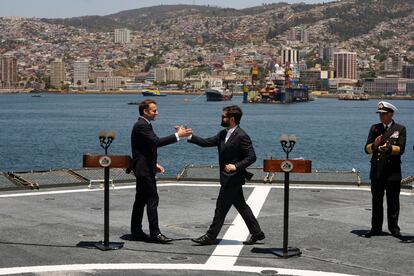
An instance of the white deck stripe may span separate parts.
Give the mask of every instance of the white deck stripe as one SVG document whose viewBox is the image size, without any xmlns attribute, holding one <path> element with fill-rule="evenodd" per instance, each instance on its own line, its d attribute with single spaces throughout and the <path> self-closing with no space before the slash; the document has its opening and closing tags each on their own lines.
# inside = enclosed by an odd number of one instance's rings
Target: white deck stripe
<svg viewBox="0 0 414 276">
<path fill-rule="evenodd" d="M 208 271 L 221 271 L 242 272 L 259 273 L 264 270 L 273 270 L 278 272 L 278 274 L 305 276 L 352 276 L 349 274 L 344 274 L 328 272 L 305 270 L 290 269 L 270 267 L 233 266 L 215 266 L 203 264 L 158 264 L 154 263 L 152 264 L 128 263 L 120 264 L 116 263 L 110 264 L 97 263 L 95 264 L 81 264 L 63 265 L 41 266 L 18 267 L 8 268 L 0 268 L 0 275 L 7 275 L 27 273 L 41 273 L 50 272 L 77 271 L 100 270 L 185 270 Z"/>
<path fill-rule="evenodd" d="M 22 197 L 43 195 L 60 194 L 74 193 L 83 192 L 103 192 L 103 189 L 91 189 L 84 188 L 80 189 L 64 189 L 56 191 L 48 191 L 40 192 L 42 191 L 28 192 L 12 193 L 0 194 L 0 198 Z M 362 187 L 364 188 L 358 187 L 330 186 L 321 186 L 308 184 L 306 185 L 294 185 L 290 184 L 290 189 L 309 189 L 332 190 L 339 190 L 362 191 L 370 191 L 370 188 Z M 221 184 L 200 184 L 178 183 L 161 183 L 156 185 L 159 187 L 179 186 L 190 187 L 219 187 Z M 260 187 L 268 187 L 271 189 L 285 189 L 282 185 L 275 186 L 271 185 L 265 185 L 262 184 L 258 185 L 245 185 L 245 187 L 255 188 Z M 113 189 L 117 190 L 130 189 L 135 189 L 135 185 L 128 185 L 126 186 L 118 186 Z M 410 196 L 414 196 L 414 192 L 400 192 L 400 195 Z M 111 187 L 111 191 L 113 190 Z"/>
<path fill-rule="evenodd" d="M 232 224 L 227 231 L 223 237 L 222 240 L 213 252 L 211 257 L 207 260 L 206 265 L 219 266 L 233 266 L 235 263 L 243 247 L 242 242 L 249 236 L 249 231 L 245 223 L 240 214 L 238 214 Z M 251 209 L 255 217 L 257 217 L 270 191 L 270 187 L 265 187 L 261 186 L 263 187 L 258 187 L 253 190 L 247 202 Z"/>
</svg>

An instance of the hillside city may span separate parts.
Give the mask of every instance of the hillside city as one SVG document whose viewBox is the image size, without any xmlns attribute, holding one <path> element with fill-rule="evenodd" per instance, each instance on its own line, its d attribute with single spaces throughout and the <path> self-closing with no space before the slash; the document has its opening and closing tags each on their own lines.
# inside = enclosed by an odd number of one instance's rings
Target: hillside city
<svg viewBox="0 0 414 276">
<path fill-rule="evenodd" d="M 20 91 L 53 91 L 57 92 L 86 91 L 134 91 L 150 85 L 156 85 L 190 91 L 197 91 L 204 88 L 208 82 L 218 79 L 235 85 L 254 84 L 259 86 L 284 77 L 286 69 L 291 69 L 293 81 L 309 87 L 313 91 L 339 92 L 345 90 L 364 91 L 369 94 L 384 94 L 406 96 L 414 96 L 414 9 L 412 4 L 388 0 L 395 4 L 387 8 L 388 17 L 365 30 L 358 30 L 359 21 L 345 21 L 356 30 L 340 30 L 340 17 L 330 17 L 326 15 L 336 9 L 355 14 L 359 8 L 348 10 L 349 4 L 358 7 L 358 1 L 348 0 L 315 5 L 296 4 L 272 5 L 261 7 L 261 11 L 239 14 L 202 16 L 195 6 L 186 6 L 181 9 L 172 9 L 171 16 L 152 21 L 143 27 L 134 28 L 130 25 L 110 27 L 104 30 L 76 26 L 39 18 L 0 17 L 0 88 L 1 92 Z M 370 9 L 375 8 L 376 1 L 368 1 Z M 255 70 L 259 71 L 253 79 L 251 73 Z M 361 6 L 360 16 L 364 17 L 363 10 Z"/>
</svg>

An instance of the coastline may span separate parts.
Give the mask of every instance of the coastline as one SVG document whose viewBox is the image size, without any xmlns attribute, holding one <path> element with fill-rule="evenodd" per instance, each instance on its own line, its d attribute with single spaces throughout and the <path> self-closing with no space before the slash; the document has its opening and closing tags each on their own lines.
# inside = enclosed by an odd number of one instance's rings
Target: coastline
<svg viewBox="0 0 414 276">
<path fill-rule="evenodd" d="M 36 92 L 24 90 L 0 89 L 0 94 L 18 94 L 22 93 L 33 94 L 136 94 L 140 95 L 142 93 L 142 89 L 131 90 L 111 91 L 88 90 L 80 91 L 72 90 L 74 91 L 42 91 Z M 368 99 L 377 100 L 414 100 L 414 96 L 394 96 L 374 95 L 370 95 Z M 203 95 L 205 91 L 191 91 L 191 92 L 183 90 L 161 90 L 163 94 L 172 95 Z M 312 95 L 316 98 L 326 98 L 331 99 L 338 98 L 338 94 L 318 94 L 316 95 Z M 234 92 L 233 95 L 236 96 L 243 96 L 243 92 Z"/>
</svg>

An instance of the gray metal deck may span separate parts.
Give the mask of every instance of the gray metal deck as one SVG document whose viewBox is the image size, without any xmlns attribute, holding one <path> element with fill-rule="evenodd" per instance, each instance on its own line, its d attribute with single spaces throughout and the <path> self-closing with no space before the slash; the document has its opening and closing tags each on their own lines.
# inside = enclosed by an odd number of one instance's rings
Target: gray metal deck
<svg viewBox="0 0 414 276">
<path fill-rule="evenodd" d="M 371 196 L 368 188 L 344 185 L 291 185 L 290 206 L 289 245 L 301 248 L 302 254 L 299 258 L 281 259 L 271 254 L 255 253 L 252 248 L 264 249 L 282 246 L 283 212 L 283 188 L 280 184 L 246 185 L 244 189 L 246 199 L 262 191 L 263 195 L 256 198 L 250 205 L 256 205 L 258 200 L 264 203 L 258 207 L 258 219 L 266 236 L 264 243 L 248 246 L 241 245 L 242 238 L 236 235 L 243 230 L 243 224 L 236 219 L 237 212 L 232 208 L 227 217 L 226 222 L 219 236 L 221 244 L 208 246 L 196 246 L 190 239 L 199 236 L 205 232 L 212 219 L 219 186 L 217 182 L 204 183 L 187 181 L 179 182 L 158 181 L 160 200 L 159 213 L 160 227 L 164 234 L 173 238 L 173 242 L 167 245 L 129 241 L 130 218 L 135 191 L 134 183 L 116 185 L 116 189 L 110 189 L 110 241 L 125 242 L 123 249 L 111 251 L 102 251 L 78 245 L 103 240 L 103 190 L 83 187 L 44 187 L 39 190 L 5 191 L 0 192 L 0 275 L 18 274 L 29 275 L 225 275 L 335 275 L 341 273 L 351 275 L 413 275 L 414 259 L 414 196 L 409 189 L 402 192 L 401 199 L 400 228 L 404 237 L 400 240 L 388 235 L 384 224 L 384 235 L 368 239 L 361 236 L 370 229 Z M 143 229 L 148 232 L 146 218 Z M 226 264 L 230 258 L 232 264 Z"/>
</svg>

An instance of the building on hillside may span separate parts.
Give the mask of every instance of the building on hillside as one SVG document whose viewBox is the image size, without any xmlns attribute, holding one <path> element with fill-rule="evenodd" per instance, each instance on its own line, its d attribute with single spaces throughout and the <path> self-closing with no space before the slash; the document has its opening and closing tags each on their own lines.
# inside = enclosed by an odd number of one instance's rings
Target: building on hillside
<svg viewBox="0 0 414 276">
<path fill-rule="evenodd" d="M 66 79 L 65 67 L 63 62 L 62 59 L 56 58 L 55 60 L 51 62 L 50 67 L 50 85 L 51 87 L 60 88 L 62 87 Z"/>
<path fill-rule="evenodd" d="M 82 59 L 74 62 L 73 67 L 73 85 L 76 86 L 81 87 L 85 87 L 88 85 L 89 79 L 89 60 L 87 59 Z"/>
<path fill-rule="evenodd" d="M 17 86 L 18 85 L 17 72 L 17 60 L 15 56 L 11 54 L 5 54 L 1 57 L 0 68 L 0 87 L 5 88 L 13 88 Z"/>
<path fill-rule="evenodd" d="M 414 64 L 410 64 L 408 65 L 403 65 L 402 68 L 402 76 L 403 78 L 414 79 Z"/>
<path fill-rule="evenodd" d="M 309 39 L 309 34 L 307 29 L 303 27 L 293 27 L 288 31 L 287 36 L 288 41 L 290 41 L 294 42 L 299 41 L 303 43 L 308 43 Z"/>
<path fill-rule="evenodd" d="M 130 30 L 126 28 L 121 28 L 123 29 L 115 29 L 114 32 L 114 42 L 117 43 L 126 44 L 131 42 Z"/>
<path fill-rule="evenodd" d="M 407 84 L 412 83 L 412 80 L 404 78 L 396 77 L 387 77 L 385 78 L 372 78 L 364 80 L 364 84 L 365 90 L 369 93 L 378 93 L 391 95 L 395 94 L 396 95 L 405 95 L 407 92 Z"/>
<path fill-rule="evenodd" d="M 357 80 L 357 53 L 355 52 L 347 52 L 343 51 L 341 52 L 335 52 L 333 56 L 334 56 L 334 69 L 336 73 L 336 78 L 341 79 Z"/>
<path fill-rule="evenodd" d="M 156 68 L 154 72 L 155 77 L 155 81 L 159 83 L 165 82 L 176 81 L 184 81 L 185 73 L 186 75 L 186 71 L 187 70 L 173 67 L 165 67 L 163 68 Z"/>
<path fill-rule="evenodd" d="M 329 61 L 333 61 L 334 52 L 337 52 L 337 49 L 333 47 L 323 47 L 325 48 L 320 48 L 319 53 L 320 56 L 322 60 Z"/>
<path fill-rule="evenodd" d="M 290 64 L 294 64 L 298 63 L 298 51 L 297 49 L 293 49 L 289 47 L 284 47 L 281 51 L 281 63 L 283 66 L 289 63 Z"/>
<path fill-rule="evenodd" d="M 300 71 L 299 83 L 303 85 L 307 85 L 310 90 L 321 90 L 321 70 L 319 69 L 311 68 L 311 69 Z"/>
<path fill-rule="evenodd" d="M 96 80 L 96 88 L 100 90 L 112 90 L 121 88 L 125 86 L 126 82 L 124 77 L 110 76 L 112 77 L 98 77 Z"/>
<path fill-rule="evenodd" d="M 401 72 L 402 70 L 403 62 L 403 58 L 399 56 L 389 56 L 384 62 L 384 71 L 397 72 Z"/>
<path fill-rule="evenodd" d="M 96 81 L 97 78 L 102 77 L 112 77 L 113 75 L 113 69 L 109 68 L 105 68 L 107 69 L 98 69 L 92 70 L 89 74 L 90 79 Z"/>
</svg>

